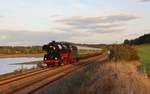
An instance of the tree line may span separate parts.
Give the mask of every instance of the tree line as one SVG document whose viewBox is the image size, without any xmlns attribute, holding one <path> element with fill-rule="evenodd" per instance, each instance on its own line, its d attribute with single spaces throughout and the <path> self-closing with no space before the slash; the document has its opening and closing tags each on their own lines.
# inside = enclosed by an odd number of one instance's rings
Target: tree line
<svg viewBox="0 0 150 94">
<path fill-rule="evenodd" d="M 33 46 L 29 47 L 19 46 L 0 46 L 0 54 L 36 54 L 43 53 L 42 48 L 41 46 Z"/>
<path fill-rule="evenodd" d="M 124 40 L 124 44 L 135 45 L 146 44 L 150 44 L 150 33 L 148 34 L 144 34 L 144 35 L 132 40 L 127 40 L 129 39 Z"/>
</svg>

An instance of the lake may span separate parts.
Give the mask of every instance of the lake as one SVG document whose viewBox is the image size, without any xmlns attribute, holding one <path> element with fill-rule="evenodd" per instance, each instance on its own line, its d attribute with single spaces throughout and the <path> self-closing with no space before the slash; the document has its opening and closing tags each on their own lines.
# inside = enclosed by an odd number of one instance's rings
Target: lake
<svg viewBox="0 0 150 94">
<path fill-rule="evenodd" d="M 12 72 L 17 69 L 21 69 L 21 65 L 10 65 L 16 63 L 27 62 L 40 60 L 44 59 L 41 57 L 37 58 L 31 57 L 20 57 L 18 58 L 0 58 L 0 75 L 3 74 L 9 73 Z M 24 68 L 29 68 L 27 69 L 31 68 L 36 67 L 36 65 L 23 65 Z"/>
</svg>

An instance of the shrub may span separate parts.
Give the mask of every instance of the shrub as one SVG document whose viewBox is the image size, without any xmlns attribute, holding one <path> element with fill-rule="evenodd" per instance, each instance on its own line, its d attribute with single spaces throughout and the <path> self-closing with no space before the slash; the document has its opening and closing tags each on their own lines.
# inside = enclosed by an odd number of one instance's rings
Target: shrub
<svg viewBox="0 0 150 94">
<path fill-rule="evenodd" d="M 110 50 L 110 55 L 109 56 L 110 60 L 115 61 L 123 60 L 127 61 L 138 60 L 139 58 L 135 49 L 128 45 L 112 45 L 108 47 L 109 52 Z"/>
</svg>

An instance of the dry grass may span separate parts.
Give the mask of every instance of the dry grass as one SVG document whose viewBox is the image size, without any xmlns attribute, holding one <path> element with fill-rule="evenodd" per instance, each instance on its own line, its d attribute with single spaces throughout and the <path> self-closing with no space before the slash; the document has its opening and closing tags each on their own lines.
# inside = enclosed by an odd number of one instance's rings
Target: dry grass
<svg viewBox="0 0 150 94">
<path fill-rule="evenodd" d="M 108 49 L 110 52 L 110 59 L 113 61 L 117 61 L 124 60 L 129 61 L 138 60 L 139 58 L 135 49 L 128 45 L 111 45 Z"/>
<path fill-rule="evenodd" d="M 145 78 L 147 77 L 143 75 L 138 73 L 136 66 L 134 64 L 137 62 L 129 62 L 131 63 L 123 62 L 115 63 L 117 62 L 113 63 L 110 63 L 104 64 L 100 66 L 99 65 L 99 70 L 94 74 L 93 79 L 94 83 L 91 83 L 91 84 L 88 89 L 87 89 L 82 92 L 86 91 L 87 92 L 83 94 L 150 94 L 150 83 L 149 79 Z"/>
<path fill-rule="evenodd" d="M 149 79 L 145 76 L 141 74 L 137 71 L 137 65 L 139 65 L 139 63 L 137 62 L 125 62 L 121 61 L 123 62 L 117 62 L 97 63 L 93 63 L 89 66 L 76 71 L 76 72 L 54 83 L 50 85 L 45 88 L 47 90 L 40 90 L 42 91 L 37 93 L 39 94 L 150 94 L 150 83 Z"/>
</svg>

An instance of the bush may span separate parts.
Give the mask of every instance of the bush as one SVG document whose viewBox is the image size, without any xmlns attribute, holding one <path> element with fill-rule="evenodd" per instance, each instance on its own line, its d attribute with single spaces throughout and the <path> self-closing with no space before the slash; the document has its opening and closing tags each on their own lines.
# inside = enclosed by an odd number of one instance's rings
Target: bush
<svg viewBox="0 0 150 94">
<path fill-rule="evenodd" d="M 110 56 L 109 54 L 110 60 L 115 61 L 123 60 L 127 61 L 138 60 L 139 58 L 135 49 L 128 45 L 110 45 L 112 46 L 108 47 L 109 52 L 110 50 Z"/>
</svg>

